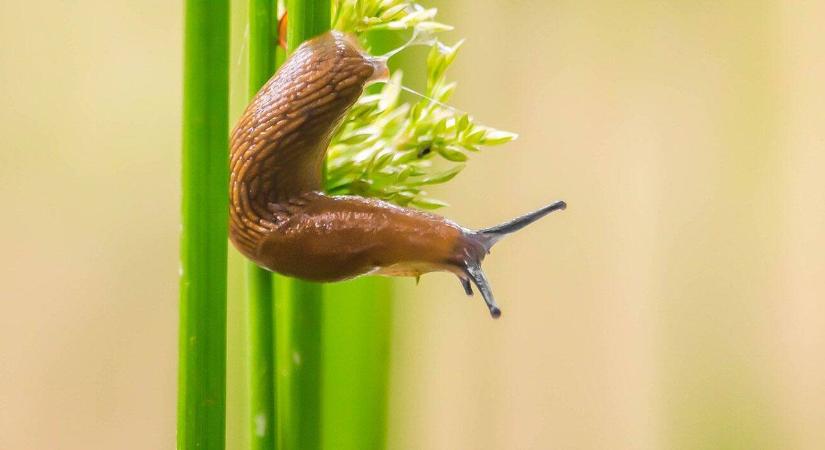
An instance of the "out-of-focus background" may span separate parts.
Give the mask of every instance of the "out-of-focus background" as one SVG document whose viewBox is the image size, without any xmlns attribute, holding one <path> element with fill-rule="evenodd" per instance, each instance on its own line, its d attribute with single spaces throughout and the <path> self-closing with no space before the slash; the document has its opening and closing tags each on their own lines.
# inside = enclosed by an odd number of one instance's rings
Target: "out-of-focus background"
<svg viewBox="0 0 825 450">
<path fill-rule="evenodd" d="M 502 243 L 485 264 L 504 312 L 501 321 L 490 320 L 479 299 L 466 300 L 458 283 L 448 275 L 426 275 L 418 287 L 410 279 L 397 282 L 390 411 L 389 449 L 820 449 L 825 441 L 825 77 L 825 3 L 796 1 L 631 1 L 613 2 L 441 0 L 441 20 L 458 28 L 445 39 L 468 38 L 450 74 L 460 85 L 452 103 L 487 124 L 521 133 L 517 142 L 476 155 L 462 175 L 437 193 L 454 205 L 441 212 L 467 226 L 488 226 L 561 197 L 570 207 Z M 170 449 L 174 447 L 182 25 L 182 5 L 163 1 L 115 2 L 85 0 L 74 2 L 0 2 L 0 198 L 4 207 L 0 222 L 0 449 Z M 243 393 L 241 304 L 230 303 L 230 409 Z M 229 421 L 230 448 L 238 448 L 243 424 Z M 242 35 L 242 17 L 237 17 L 234 34 Z"/>
</svg>

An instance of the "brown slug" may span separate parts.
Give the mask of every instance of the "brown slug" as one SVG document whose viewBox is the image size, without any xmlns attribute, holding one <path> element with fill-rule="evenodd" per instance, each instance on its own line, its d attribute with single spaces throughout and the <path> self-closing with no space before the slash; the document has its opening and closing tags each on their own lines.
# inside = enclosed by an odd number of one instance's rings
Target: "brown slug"
<svg viewBox="0 0 825 450">
<path fill-rule="evenodd" d="M 365 274 L 415 276 L 434 271 L 448 271 L 458 276 L 467 294 L 472 296 L 471 281 L 482 294 L 493 318 L 501 315 L 481 266 L 481 261 L 499 239 L 566 205 L 560 201 L 496 227 L 475 231 L 469 230 L 439 216 L 360 196 L 329 196 L 322 192 L 322 166 L 333 132 L 370 82 L 387 79 L 386 59 L 373 57 L 364 52 L 353 37 L 332 31 L 305 42 L 284 63 L 253 99 L 231 134 L 230 177 L 230 239 L 241 253 L 266 269 L 302 279 L 325 282 L 343 280 Z"/>
</svg>

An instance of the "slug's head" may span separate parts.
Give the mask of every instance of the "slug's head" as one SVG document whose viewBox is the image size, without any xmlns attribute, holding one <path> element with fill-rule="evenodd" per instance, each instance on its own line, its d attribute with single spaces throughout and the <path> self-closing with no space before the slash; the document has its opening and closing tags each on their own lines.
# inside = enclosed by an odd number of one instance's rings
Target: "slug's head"
<svg viewBox="0 0 825 450">
<path fill-rule="evenodd" d="M 563 201 L 557 201 L 537 210 L 496 226 L 475 231 L 462 229 L 462 234 L 456 245 L 456 257 L 451 261 L 456 270 L 453 270 L 459 278 L 467 296 L 473 294 L 471 283 L 475 285 L 479 291 L 493 318 L 498 318 L 502 313 L 495 300 L 489 283 L 481 267 L 482 262 L 493 246 L 504 237 L 521 229 L 554 211 L 566 209 L 567 204 Z"/>
</svg>

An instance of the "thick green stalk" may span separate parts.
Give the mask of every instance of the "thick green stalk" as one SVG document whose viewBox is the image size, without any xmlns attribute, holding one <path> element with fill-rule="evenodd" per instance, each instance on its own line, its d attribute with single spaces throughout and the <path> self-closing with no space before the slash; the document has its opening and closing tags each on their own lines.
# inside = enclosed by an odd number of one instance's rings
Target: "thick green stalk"
<svg viewBox="0 0 825 450">
<path fill-rule="evenodd" d="M 331 450 L 377 450 L 385 448 L 387 425 L 387 400 L 390 348 L 392 303 L 392 280 L 381 277 L 363 277 L 352 281 L 330 284 L 325 287 L 324 329 L 323 408 L 323 437 L 324 447 Z"/>
<path fill-rule="evenodd" d="M 351 281 L 325 285 L 325 294 L 323 350 L 324 354 L 323 383 L 323 439 L 326 448 L 338 450 L 377 450 L 385 448 L 386 443 L 392 304 L 392 280 L 384 277 L 363 277 Z M 393 48 L 393 41 L 386 32 L 372 32 L 366 36 L 373 54 L 383 54 Z M 379 84 L 367 88 L 373 94 L 380 89 Z M 391 62 L 391 69 L 396 69 L 397 56 Z"/>
<path fill-rule="evenodd" d="M 322 285 L 293 279 L 288 282 L 276 285 L 276 294 L 280 300 L 277 306 L 276 321 L 278 353 L 277 357 L 278 377 L 278 427 L 279 449 L 319 450 L 321 443 L 321 398 L 322 348 Z"/>
<path fill-rule="evenodd" d="M 323 298 L 321 285 L 292 279 L 289 286 L 278 287 L 278 291 L 284 294 L 282 306 L 276 317 L 278 332 L 278 411 L 279 447 L 287 449 L 315 450 L 321 447 L 321 393 Z M 288 21 L 287 40 L 289 53 L 307 39 L 322 33 L 330 28 L 331 12 L 331 0 L 287 0 Z"/>
<path fill-rule="evenodd" d="M 248 309 L 249 369 L 249 409 L 250 449 L 255 450 L 275 450 L 277 441 L 276 414 L 275 353 L 273 274 L 250 261 L 245 261 Z M 273 74 L 276 68 L 277 26 L 277 15 L 276 0 L 249 0 L 249 67 L 248 90 L 251 99 Z"/>
<path fill-rule="evenodd" d="M 182 213 L 179 340 L 178 450 L 219 450 L 225 447 L 226 353 L 226 325 L 228 153 L 229 4 L 227 0 L 187 0 L 185 25 L 182 181 Z"/>
</svg>

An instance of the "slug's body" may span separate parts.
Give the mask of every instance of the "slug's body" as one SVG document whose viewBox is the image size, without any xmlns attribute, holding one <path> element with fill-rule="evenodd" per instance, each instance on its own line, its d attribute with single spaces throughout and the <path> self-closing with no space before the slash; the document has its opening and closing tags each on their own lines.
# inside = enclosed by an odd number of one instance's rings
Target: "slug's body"
<svg viewBox="0 0 825 450">
<path fill-rule="evenodd" d="M 354 196 L 329 196 L 322 193 L 321 173 L 324 156 L 333 133 L 347 111 L 356 101 L 368 82 L 386 77 L 387 69 L 384 60 L 364 54 L 352 38 L 336 32 L 330 32 L 303 43 L 256 96 L 233 131 L 231 138 L 230 175 L 230 239 L 243 254 L 263 267 L 276 272 L 312 281 L 337 281 L 369 273 L 403 276 L 416 276 L 433 271 L 448 271 L 456 274 L 470 295 L 470 280 L 479 288 L 494 318 L 500 314 L 479 264 L 500 237 L 566 205 L 559 202 L 498 227 L 477 231 L 467 230 L 439 216 L 392 205 L 386 202 Z"/>
</svg>

